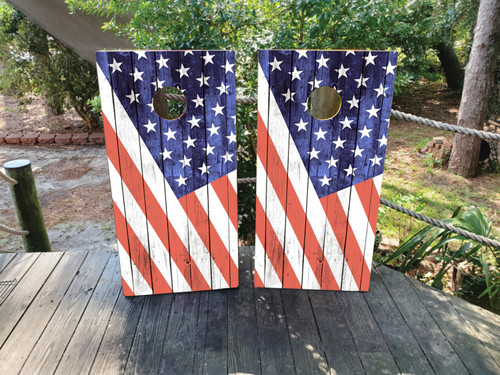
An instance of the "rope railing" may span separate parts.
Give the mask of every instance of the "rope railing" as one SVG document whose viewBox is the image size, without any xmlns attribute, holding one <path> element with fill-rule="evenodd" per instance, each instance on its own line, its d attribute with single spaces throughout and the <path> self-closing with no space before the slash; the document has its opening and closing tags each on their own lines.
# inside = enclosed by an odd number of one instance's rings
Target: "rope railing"
<svg viewBox="0 0 500 375">
<path fill-rule="evenodd" d="M 18 183 L 17 180 L 14 179 L 8 176 L 1 171 L 0 172 L 0 178 L 13 185 L 16 185 Z"/>
<path fill-rule="evenodd" d="M 0 230 L 1 230 L 10 234 L 24 236 L 29 235 L 30 232 L 26 230 L 22 230 L 14 229 L 8 227 L 2 224 L 0 224 Z"/>
</svg>

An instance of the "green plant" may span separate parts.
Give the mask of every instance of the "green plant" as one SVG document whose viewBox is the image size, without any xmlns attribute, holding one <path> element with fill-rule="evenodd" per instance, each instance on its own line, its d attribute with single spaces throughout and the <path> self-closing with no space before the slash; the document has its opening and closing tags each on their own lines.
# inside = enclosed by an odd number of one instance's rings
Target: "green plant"
<svg viewBox="0 0 500 375">
<path fill-rule="evenodd" d="M 399 270 L 404 273 L 416 268 L 425 260 L 432 256 L 440 265 L 438 272 L 433 276 L 431 286 L 443 288 L 443 280 L 452 266 L 456 267 L 460 264 L 462 268 L 466 267 L 470 274 L 484 278 L 485 288 L 478 297 L 479 298 L 487 294 L 490 300 L 500 291 L 500 258 L 500 249 L 487 246 L 482 243 L 444 229 L 430 225 L 425 227 L 406 241 L 394 252 L 383 259 L 384 263 L 393 265 Z M 452 217 L 443 221 L 454 226 L 485 237 L 490 237 L 492 228 L 492 222 L 479 208 L 471 207 L 464 211 L 460 206 L 453 213 Z"/>
</svg>

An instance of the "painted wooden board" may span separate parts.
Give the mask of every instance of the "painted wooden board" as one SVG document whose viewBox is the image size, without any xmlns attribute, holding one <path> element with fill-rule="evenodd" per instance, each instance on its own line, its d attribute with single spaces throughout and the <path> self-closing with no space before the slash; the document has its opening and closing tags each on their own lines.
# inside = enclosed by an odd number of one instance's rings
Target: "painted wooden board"
<svg viewBox="0 0 500 375">
<path fill-rule="evenodd" d="M 124 295 L 130 296 L 232 288 L 238 286 L 237 220 L 235 94 L 234 51 L 99 51 L 96 55 L 117 236 Z M 171 86 L 182 91 L 186 99 L 186 109 L 180 118 L 171 120 L 158 116 L 152 100 L 159 89 Z"/>
<path fill-rule="evenodd" d="M 397 53 L 384 51 L 261 50 L 259 54 L 258 91 L 258 116 L 255 287 L 368 291 L 383 169 L 394 83 Z M 313 90 L 324 86 L 335 88 L 340 95 L 341 106 L 337 115 L 330 119 L 321 120 L 311 115 L 307 102 Z"/>
</svg>

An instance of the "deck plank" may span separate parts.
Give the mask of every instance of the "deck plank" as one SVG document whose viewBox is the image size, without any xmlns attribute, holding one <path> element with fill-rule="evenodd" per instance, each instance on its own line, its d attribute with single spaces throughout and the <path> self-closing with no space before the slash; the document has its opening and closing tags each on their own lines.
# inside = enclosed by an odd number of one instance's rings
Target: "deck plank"
<svg viewBox="0 0 500 375">
<path fill-rule="evenodd" d="M 363 294 L 372 313 L 399 368 L 403 373 L 420 374 L 432 374 L 434 371 L 409 327 L 407 325 L 384 285 L 378 273 L 374 269 L 371 274 L 371 284 L 370 293 Z"/>
<path fill-rule="evenodd" d="M 56 265 L 62 257 L 63 253 L 48 253 L 41 257 L 35 253 L 24 255 L 14 260 L 2 273 L 2 277 L 9 279 L 17 279 L 18 283 L 0 307 L 0 315 L 2 318 L 2 324 L 0 324 L 0 345 L 4 345 L 7 338 L 27 309 Z"/>
<path fill-rule="evenodd" d="M 110 316 L 119 293 L 121 293 L 121 285 L 120 268 L 118 262 L 117 254 L 113 254 L 109 259 L 103 272 L 95 288 L 91 298 L 71 339 L 67 346 L 66 350 L 57 367 L 55 374 L 59 374 L 63 375 L 70 374 L 76 369 L 83 374 L 89 372 L 97 352 Z"/>
<path fill-rule="evenodd" d="M 0 273 L 4 270 L 7 265 L 15 258 L 16 254 L 17 253 L 2 253 L 4 254 L 0 254 Z"/>
<path fill-rule="evenodd" d="M 92 291 L 97 283 L 111 254 L 110 252 L 90 252 L 87 256 L 71 282 L 68 289 L 43 333 L 36 344 L 25 363 L 21 373 L 30 374 L 40 373 L 45 374 L 52 374 L 64 352 L 87 305 L 92 295 Z M 67 252 L 66 258 L 72 257 L 77 258 L 77 256 Z M 68 274 L 72 274 L 71 269 L 65 266 Z"/>
<path fill-rule="evenodd" d="M 77 273 L 80 267 L 88 254 L 84 252 L 80 252 L 73 256 L 67 256 L 63 255 L 55 267 L 30 305 L 25 311 L 22 317 L 17 323 L 16 327 L 10 334 L 9 339 L 5 344 L 0 351 L 0 373 L 5 373 L 8 371 L 14 373 L 18 373 L 51 319 L 58 306 L 65 295 L 71 282 Z M 27 336 L 26 332 L 31 332 Z"/>
<path fill-rule="evenodd" d="M 436 373 L 446 375 L 453 375 L 468 374 L 469 372 L 451 345 L 429 313 L 403 274 L 395 271 L 383 266 L 377 267 L 377 272 L 381 277 L 382 281 L 389 292 L 397 307 L 419 343 L 426 356 L 429 360 Z"/>
<path fill-rule="evenodd" d="M 496 374 L 500 373 L 500 369 L 480 341 L 475 337 L 473 333 L 462 318 L 440 290 L 428 286 L 416 280 L 408 278 L 409 281 L 417 292 L 417 294 L 431 315 L 450 342 L 454 349 L 470 372 L 474 374 Z"/>
</svg>

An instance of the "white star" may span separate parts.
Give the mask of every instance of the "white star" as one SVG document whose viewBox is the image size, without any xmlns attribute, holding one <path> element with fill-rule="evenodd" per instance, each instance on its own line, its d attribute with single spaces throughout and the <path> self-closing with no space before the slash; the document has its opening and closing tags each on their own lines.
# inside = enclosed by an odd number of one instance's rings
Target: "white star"
<svg viewBox="0 0 500 375">
<path fill-rule="evenodd" d="M 295 123 L 296 126 L 298 126 L 298 128 L 297 132 L 300 132 L 302 130 L 307 131 L 306 128 L 306 127 L 308 124 L 308 122 L 304 122 L 301 118 L 299 123 Z"/>
<path fill-rule="evenodd" d="M 359 99 L 356 99 L 354 95 L 353 94 L 352 100 L 350 100 L 346 101 L 350 104 L 350 109 L 352 109 L 354 107 L 359 108 Z"/>
<path fill-rule="evenodd" d="M 188 50 L 184 51 L 184 56 L 187 56 L 189 54 L 194 56 L 193 51 L 191 50 Z"/>
<path fill-rule="evenodd" d="M 209 168 L 211 167 L 210 165 L 208 166 L 205 165 L 205 163 L 203 163 L 202 167 L 198 167 L 198 168 L 201 172 L 202 175 L 206 173 L 207 174 L 211 173 L 209 172 Z"/>
<path fill-rule="evenodd" d="M 204 106 L 203 98 L 199 97 L 198 93 L 197 95 L 197 98 L 192 100 L 196 105 L 195 109 L 196 108 L 199 106 L 203 106 L 202 107 Z"/>
<path fill-rule="evenodd" d="M 169 151 L 165 148 L 164 147 L 164 151 L 160 153 L 163 157 L 163 161 L 165 161 L 168 157 L 168 159 L 172 159 L 171 158 L 170 154 L 174 151 Z"/>
<path fill-rule="evenodd" d="M 138 104 L 139 103 L 138 96 L 139 98 L 140 94 L 135 94 L 133 90 L 131 90 L 131 94 L 129 95 L 125 95 L 128 99 L 129 97 L 130 103 L 128 104 L 132 104 L 135 100 Z"/>
<path fill-rule="evenodd" d="M 139 80 L 143 81 L 142 76 L 143 73 L 144 75 L 144 72 L 140 72 L 136 67 L 134 73 L 130 73 L 130 75 L 134 77 L 134 82 L 138 80 Z"/>
<path fill-rule="evenodd" d="M 386 94 L 385 91 L 388 90 L 388 87 L 383 87 L 383 84 L 381 83 L 379 88 L 373 90 L 377 92 L 377 98 L 381 95 L 383 95 L 385 98 Z"/>
<path fill-rule="evenodd" d="M 338 69 L 335 69 L 336 72 L 338 72 L 338 77 L 339 79 L 343 76 L 347 78 L 347 71 L 351 68 L 344 68 L 343 64 L 340 65 L 342 66 Z"/>
<path fill-rule="evenodd" d="M 233 154 L 230 154 L 227 150 L 225 155 L 222 155 L 223 160 L 224 158 L 224 163 L 231 162 L 232 162 L 232 160 Z"/>
<path fill-rule="evenodd" d="M 299 71 L 296 66 L 295 68 L 294 66 L 294 68 L 293 72 L 290 72 L 288 73 L 292 75 L 292 83 L 294 79 L 298 79 L 301 80 L 300 75 L 303 71 Z"/>
<path fill-rule="evenodd" d="M 142 125 L 147 128 L 147 133 L 149 133 L 151 131 L 157 132 L 156 131 L 155 129 L 156 123 L 152 123 L 150 119 L 148 119 L 148 124 Z"/>
<path fill-rule="evenodd" d="M 307 82 L 311 85 L 311 89 L 313 89 L 319 87 L 319 85 L 320 85 L 322 81 L 320 80 L 316 80 L 318 79 L 314 78 L 314 81 L 311 81 Z"/>
<path fill-rule="evenodd" d="M 218 129 L 221 127 L 216 127 L 212 122 L 212 126 L 211 128 L 207 128 L 208 131 L 210 131 L 210 136 L 216 135 L 220 135 L 218 133 Z"/>
<path fill-rule="evenodd" d="M 230 145 L 233 142 L 237 143 L 236 142 L 236 134 L 234 134 L 231 130 L 231 134 L 228 136 L 225 137 L 228 138 L 229 142 Z"/>
<path fill-rule="evenodd" d="M 327 185 L 330 186 L 330 180 L 333 178 L 327 178 L 325 174 L 323 178 L 319 180 L 322 184 L 321 186 Z"/>
<path fill-rule="evenodd" d="M 317 60 L 315 61 L 319 64 L 318 69 L 319 69 L 324 66 L 325 68 L 329 68 L 328 67 L 326 63 L 328 60 L 329 62 L 329 58 L 325 59 L 322 53 L 321 56 L 319 60 Z"/>
<path fill-rule="evenodd" d="M 204 76 L 204 75 L 202 72 L 201 75 L 199 78 L 195 78 L 200 82 L 200 87 L 202 87 L 202 85 L 206 85 L 209 86 L 208 81 L 211 77 L 207 76 L 209 77 Z"/>
<path fill-rule="evenodd" d="M 318 156 L 319 152 L 320 153 L 319 149 L 317 152 L 313 146 L 313 148 L 310 152 L 306 152 L 310 155 L 310 160 L 315 159 L 313 158 L 319 159 Z"/>
<path fill-rule="evenodd" d="M 191 120 L 187 120 L 187 122 L 189 122 L 191 126 L 191 129 L 195 127 L 200 127 L 199 122 L 200 120 L 201 122 L 201 117 L 198 119 L 197 120 L 193 114 Z"/>
<path fill-rule="evenodd" d="M 176 69 L 176 71 L 180 73 L 180 77 L 178 78 L 182 78 L 184 76 L 189 77 L 188 70 L 190 70 L 190 68 L 188 67 L 184 67 L 182 63 L 180 69 Z"/>
<path fill-rule="evenodd" d="M 283 61 L 278 61 L 275 56 L 274 59 L 275 60 L 271 63 L 269 63 L 272 67 L 272 72 L 276 69 L 280 70 L 281 72 L 281 70 L 280 66 Z"/>
<path fill-rule="evenodd" d="M 183 168 L 186 168 L 184 167 L 189 166 L 190 168 L 191 164 L 190 163 L 192 159 L 191 158 L 187 158 L 185 154 L 183 157 L 183 160 L 179 160 L 179 162 L 183 164 Z"/>
<path fill-rule="evenodd" d="M 339 135 L 337 141 L 333 141 L 333 144 L 335 144 L 335 149 L 336 149 L 340 147 L 340 148 L 344 148 L 343 143 L 347 141 L 345 140 L 341 140 L 340 137 Z"/>
<path fill-rule="evenodd" d="M 220 66 L 225 69 L 225 74 L 227 74 L 229 72 L 234 73 L 232 69 L 233 69 L 234 64 L 230 64 L 228 60 L 227 59 L 225 65 Z"/>
<path fill-rule="evenodd" d="M 158 82 L 156 81 L 151 82 L 151 83 L 154 87 L 156 91 L 157 90 L 163 87 L 165 82 L 165 81 L 158 80 Z"/>
<path fill-rule="evenodd" d="M 207 147 L 202 149 L 206 151 L 206 155 L 212 154 L 213 155 L 214 155 L 213 151 L 215 148 L 214 146 L 210 146 L 210 145 L 207 141 Z"/>
<path fill-rule="evenodd" d="M 213 64 L 213 58 L 215 55 L 216 54 L 210 55 L 208 50 L 207 52 L 206 50 L 206 54 L 207 55 L 203 56 L 203 58 L 206 66 L 209 63 Z"/>
<path fill-rule="evenodd" d="M 123 72 L 122 71 L 120 67 L 122 64 L 122 62 L 117 62 L 113 57 L 113 63 L 108 65 L 113 68 L 112 73 L 114 73 L 117 69 L 119 72 Z"/>
<path fill-rule="evenodd" d="M 365 66 L 369 65 L 370 64 L 376 65 L 374 63 L 374 61 L 377 56 L 378 55 L 372 55 L 370 50 L 369 55 L 363 58 L 367 61 L 366 62 Z"/>
<path fill-rule="evenodd" d="M 304 112 L 308 110 L 308 106 L 307 102 L 303 102 L 305 103 L 301 103 L 304 107 Z"/>
<path fill-rule="evenodd" d="M 340 121 L 340 122 L 343 126 L 342 125 L 342 130 L 344 130 L 346 128 L 352 129 L 351 127 L 351 123 L 355 120 L 348 120 L 347 115 L 344 120 Z"/>
<path fill-rule="evenodd" d="M 146 105 L 149 106 L 151 110 L 152 113 L 154 110 L 154 106 L 153 101 L 150 103 Z"/>
<path fill-rule="evenodd" d="M 166 60 L 162 55 L 160 55 L 160 59 L 155 61 L 159 64 L 158 69 L 159 70 L 163 67 L 167 68 L 168 70 L 168 67 L 167 62 L 169 61 L 168 57 Z"/>
<path fill-rule="evenodd" d="M 211 109 L 215 111 L 214 117 L 215 117 L 219 114 L 223 116 L 223 109 L 225 108 L 224 106 L 220 106 L 219 103 L 217 103 L 215 108 L 213 108 Z"/>
<path fill-rule="evenodd" d="M 134 51 L 138 56 L 138 60 L 142 59 L 140 58 L 145 58 L 147 61 L 146 51 Z"/>
<path fill-rule="evenodd" d="M 228 94 L 227 90 L 230 86 L 229 85 L 225 85 L 224 82 L 221 82 L 221 85 L 218 87 L 216 88 L 218 89 L 220 93 L 219 92 L 220 97 L 224 92 L 224 94 Z"/>
<path fill-rule="evenodd" d="M 346 172 L 346 176 L 353 175 L 351 176 L 355 176 L 355 174 L 354 173 L 357 168 L 353 168 L 352 165 L 348 165 L 350 166 L 346 169 L 343 170 Z"/>
<path fill-rule="evenodd" d="M 366 84 L 366 82 L 371 78 L 364 78 L 362 74 L 361 74 L 359 79 L 354 79 L 358 84 L 357 88 L 361 87 L 362 86 L 367 87 Z"/>
<path fill-rule="evenodd" d="M 179 178 L 174 180 L 177 182 L 178 182 L 178 187 L 182 186 L 180 185 L 185 185 L 186 187 L 186 183 L 185 183 L 187 179 L 186 177 L 182 177 L 182 175 L 179 175 Z"/>
<path fill-rule="evenodd" d="M 371 138 L 370 137 L 369 133 L 373 130 L 371 129 L 367 129 L 366 124 L 365 125 L 364 129 L 358 131 L 360 132 L 362 136 L 361 135 L 361 139 L 365 137 Z"/>
<path fill-rule="evenodd" d="M 304 58 L 308 59 L 307 52 L 309 51 L 305 50 L 296 50 L 296 52 L 297 52 L 299 56 L 298 55 L 298 60 L 303 57 L 306 57 Z"/>
<path fill-rule="evenodd" d="M 394 71 L 396 67 L 396 65 L 392 65 L 390 61 L 387 66 L 386 66 L 382 68 L 386 71 L 386 75 L 391 74 L 395 75 L 395 71 Z"/>
<path fill-rule="evenodd" d="M 377 165 L 381 166 L 380 162 L 382 159 L 383 158 L 378 158 L 378 157 L 375 153 L 374 158 L 371 158 L 370 161 L 372 162 L 373 166 Z"/>
<path fill-rule="evenodd" d="M 372 103 L 372 108 L 368 110 L 365 110 L 369 113 L 369 117 L 370 119 L 373 115 L 374 116 L 378 118 L 377 112 L 380 111 L 380 108 L 378 109 L 375 108 L 373 104 Z"/>
<path fill-rule="evenodd" d="M 355 52 L 353 50 L 350 50 L 346 51 L 345 57 L 346 56 L 347 56 L 351 54 L 355 56 Z"/>
<path fill-rule="evenodd" d="M 194 143 L 196 140 L 197 139 L 193 139 L 189 136 L 191 135 L 188 135 L 188 139 L 183 141 L 185 144 L 186 142 L 187 148 L 191 147 L 196 148 L 194 144 Z"/>
<path fill-rule="evenodd" d="M 326 140 L 325 139 L 324 135 L 327 134 L 327 131 L 322 131 L 321 126 L 318 131 L 313 133 L 317 136 L 316 142 L 317 141 L 320 139 Z"/>
<path fill-rule="evenodd" d="M 337 166 L 338 159 L 334 159 L 332 155 L 330 160 L 325 160 L 326 164 L 327 162 L 329 166 L 328 168 L 334 167 L 338 167 Z"/>
<path fill-rule="evenodd" d="M 383 146 L 386 146 L 387 144 L 387 139 L 385 135 L 383 135 L 382 138 L 381 138 L 377 140 L 379 143 L 379 148 Z"/>
<path fill-rule="evenodd" d="M 176 140 L 175 135 L 176 131 L 172 131 L 171 128 L 168 128 L 168 131 L 166 133 L 162 133 L 166 136 L 167 136 L 167 141 L 171 139 L 172 139 Z"/>
<path fill-rule="evenodd" d="M 295 92 L 291 92 L 289 88 L 288 87 L 287 91 L 288 92 L 281 95 L 285 97 L 285 102 L 288 102 L 286 101 L 291 100 L 293 102 L 294 102 L 294 98 L 293 98 L 296 93 Z"/>
<path fill-rule="evenodd" d="M 362 152 L 365 150 L 358 147 L 360 146 L 356 145 L 356 149 L 351 151 L 354 152 L 354 157 L 360 156 L 361 158 L 362 156 Z"/>
</svg>

